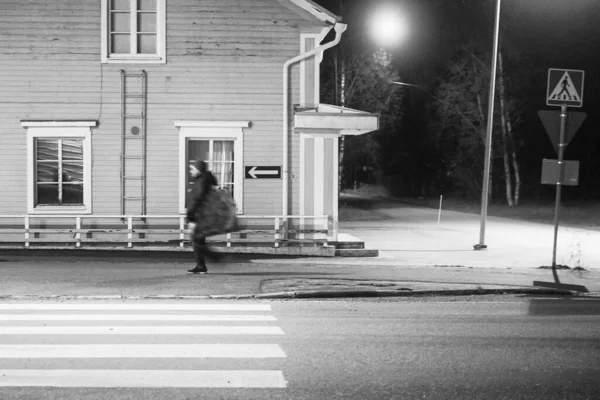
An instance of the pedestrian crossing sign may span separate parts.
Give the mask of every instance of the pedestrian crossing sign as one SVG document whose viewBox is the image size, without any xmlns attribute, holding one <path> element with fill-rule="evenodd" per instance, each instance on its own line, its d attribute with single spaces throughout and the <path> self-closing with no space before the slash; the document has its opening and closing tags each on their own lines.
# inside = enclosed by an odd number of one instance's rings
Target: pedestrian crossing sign
<svg viewBox="0 0 600 400">
<path fill-rule="evenodd" d="M 551 106 L 560 106 L 564 104 L 570 107 L 581 107 L 583 99 L 584 71 L 580 70 L 554 69 L 552 67 L 548 72 L 547 99 L 546 105 Z"/>
</svg>

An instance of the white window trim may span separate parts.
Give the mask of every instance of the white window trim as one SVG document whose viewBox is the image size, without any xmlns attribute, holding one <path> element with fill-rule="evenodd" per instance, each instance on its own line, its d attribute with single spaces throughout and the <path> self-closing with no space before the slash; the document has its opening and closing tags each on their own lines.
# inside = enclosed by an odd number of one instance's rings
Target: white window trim
<svg viewBox="0 0 600 400">
<path fill-rule="evenodd" d="M 109 10 L 109 0 L 101 0 L 101 63 L 120 63 L 124 64 L 129 63 L 162 64 L 166 63 L 166 0 L 157 0 L 157 52 L 156 56 L 139 55 L 131 54 L 117 54 L 112 56 L 108 54 L 109 40 L 108 24 Z"/>
<path fill-rule="evenodd" d="M 91 127 L 96 126 L 96 121 L 21 121 L 22 127 L 27 128 L 27 201 L 29 214 L 92 214 L 92 184 L 91 173 L 92 163 L 91 140 Z M 36 138 L 83 138 L 83 152 L 84 206 L 41 206 L 35 207 L 35 184 L 34 180 L 35 160 L 35 149 L 34 142 Z"/>
<path fill-rule="evenodd" d="M 190 138 L 194 139 L 219 140 L 234 140 L 234 198 L 236 203 L 238 214 L 243 214 L 243 191 L 244 173 L 243 175 L 244 135 L 243 128 L 250 128 L 250 122 L 246 121 L 175 121 L 174 125 L 179 128 L 179 208 L 179 214 L 186 214 L 185 203 L 187 188 L 187 176 L 189 172 L 188 167 L 181 161 L 186 159 L 186 141 Z"/>
</svg>

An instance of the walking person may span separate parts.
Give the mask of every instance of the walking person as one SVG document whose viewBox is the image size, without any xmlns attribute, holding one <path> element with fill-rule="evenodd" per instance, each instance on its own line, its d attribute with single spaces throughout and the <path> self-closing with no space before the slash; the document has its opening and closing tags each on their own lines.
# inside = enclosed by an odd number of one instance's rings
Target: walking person
<svg viewBox="0 0 600 400">
<path fill-rule="evenodd" d="M 206 162 L 198 160 L 194 164 L 190 164 L 190 173 L 194 180 L 187 208 L 187 216 L 188 226 L 191 232 L 192 237 L 193 249 L 196 261 L 196 267 L 187 271 L 196 274 L 205 274 L 208 272 L 205 258 L 208 256 L 214 259 L 218 259 L 218 254 L 211 251 L 206 245 L 206 231 L 200 226 L 199 222 L 203 222 L 210 217 L 206 211 L 208 195 L 218 183 L 215 177 L 208 169 Z"/>
</svg>

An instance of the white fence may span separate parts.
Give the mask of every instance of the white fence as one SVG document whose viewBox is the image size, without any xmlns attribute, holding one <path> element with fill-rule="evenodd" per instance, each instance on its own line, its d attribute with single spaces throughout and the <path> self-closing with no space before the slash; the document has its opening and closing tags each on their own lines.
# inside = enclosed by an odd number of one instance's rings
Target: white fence
<svg viewBox="0 0 600 400">
<path fill-rule="evenodd" d="M 72 244 L 76 247 L 91 243 L 116 244 L 126 244 L 129 249 L 135 244 L 148 243 L 184 246 L 189 240 L 189 232 L 185 223 L 185 216 L 181 215 L 0 215 L 0 245 L 23 243 L 26 248 L 39 244 Z M 331 234 L 332 221 L 329 216 L 255 216 L 246 215 L 238 217 L 241 230 L 211 237 L 207 241 L 221 244 L 228 247 L 251 244 L 276 247 L 294 245 L 327 245 L 327 239 Z M 160 223 L 160 227 L 154 226 L 149 222 Z"/>
</svg>

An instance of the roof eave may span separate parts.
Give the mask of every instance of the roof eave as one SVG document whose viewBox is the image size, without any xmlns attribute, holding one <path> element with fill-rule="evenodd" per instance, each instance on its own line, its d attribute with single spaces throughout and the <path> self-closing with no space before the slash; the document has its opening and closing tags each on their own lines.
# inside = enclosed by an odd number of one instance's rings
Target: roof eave
<svg viewBox="0 0 600 400">
<path fill-rule="evenodd" d="M 292 3 L 296 6 L 302 9 L 326 24 L 330 24 L 332 25 L 342 20 L 341 16 L 338 16 L 321 6 L 317 4 L 310 0 L 286 0 Z"/>
</svg>

